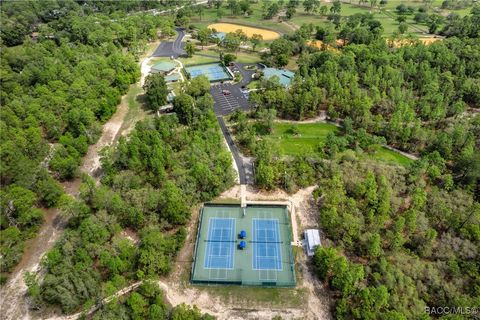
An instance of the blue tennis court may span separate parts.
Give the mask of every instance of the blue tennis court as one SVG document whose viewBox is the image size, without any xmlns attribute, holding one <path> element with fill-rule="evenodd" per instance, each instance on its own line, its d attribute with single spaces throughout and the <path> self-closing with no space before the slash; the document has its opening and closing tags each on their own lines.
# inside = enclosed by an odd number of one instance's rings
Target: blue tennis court
<svg viewBox="0 0 480 320">
<path fill-rule="evenodd" d="M 205 256 L 204 269 L 233 269 L 234 265 L 235 237 L 235 219 L 231 218 L 210 218 L 209 221 L 208 232 L 208 236 L 205 241 L 207 242 Z"/>
<path fill-rule="evenodd" d="M 278 219 L 253 219 L 252 231 L 253 237 L 253 269 L 258 270 L 282 270 L 281 245 L 279 234 L 279 226 Z"/>
<path fill-rule="evenodd" d="M 201 75 L 204 75 L 212 82 L 224 80 L 231 80 L 232 78 L 230 74 L 226 71 L 224 66 L 219 63 L 212 63 L 208 64 L 198 65 L 193 66 L 189 66 L 185 67 L 185 69 L 192 79 Z"/>
</svg>

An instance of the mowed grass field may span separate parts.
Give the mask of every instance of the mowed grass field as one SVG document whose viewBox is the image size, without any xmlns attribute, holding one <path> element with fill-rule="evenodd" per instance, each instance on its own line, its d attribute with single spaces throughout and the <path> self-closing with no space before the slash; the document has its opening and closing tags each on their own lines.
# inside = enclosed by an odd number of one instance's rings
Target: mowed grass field
<svg viewBox="0 0 480 320">
<path fill-rule="evenodd" d="M 272 142 L 277 144 L 281 155 L 293 156 L 296 155 L 308 155 L 316 153 L 319 145 L 324 142 L 328 134 L 337 132 L 340 129 L 334 125 L 326 123 L 306 123 L 302 124 L 282 123 L 275 123 L 273 127 L 273 131 L 268 138 L 272 140 Z M 298 134 L 294 134 L 291 132 L 293 127 L 298 128 Z"/>
<path fill-rule="evenodd" d="M 381 22 L 384 29 L 384 34 L 388 36 L 399 30 L 398 29 L 399 23 L 394 19 L 396 18 L 395 9 L 398 5 L 403 4 L 414 7 L 416 9 L 425 5 L 422 1 L 411 1 L 389 0 L 385 6 L 381 8 L 376 7 L 372 8 L 369 4 L 359 5 L 357 1 L 342 1 L 342 5 L 340 15 L 343 17 L 347 17 L 357 13 L 370 13 L 374 14 L 375 18 Z M 315 25 L 328 24 L 328 19 L 317 14 L 306 13 L 303 8 L 303 6 L 299 6 L 296 10 L 297 11 L 290 21 L 299 26 L 303 24 L 313 23 Z M 429 14 L 437 12 L 445 16 L 452 12 L 459 14 L 460 16 L 464 16 L 470 12 L 471 8 L 456 10 L 445 10 L 441 9 L 442 0 L 434 0 L 430 7 Z M 417 23 L 413 20 L 414 14 L 407 16 L 408 29 L 407 32 L 420 35 L 421 34 L 428 31 L 428 27 L 426 25 Z M 326 14 L 330 13 L 331 3 L 322 2 L 321 6 L 327 6 L 328 10 Z"/>
<path fill-rule="evenodd" d="M 368 156 L 374 160 L 378 160 L 390 163 L 398 164 L 403 166 L 407 166 L 413 162 L 415 160 L 412 160 L 397 152 L 388 149 L 384 147 L 381 147 L 373 153 Z"/>
<path fill-rule="evenodd" d="M 215 8 L 204 8 L 201 15 L 196 12 L 191 18 L 192 24 L 198 27 L 206 27 L 213 23 L 228 23 L 239 24 L 276 31 L 282 34 L 289 34 L 294 32 L 293 28 L 285 23 L 280 22 L 277 16 L 267 20 L 262 18 L 261 2 L 250 4 L 254 14 L 250 16 L 233 16 L 230 11 L 226 6 L 222 6 L 221 10 L 222 14 L 219 16 Z M 384 35 L 389 36 L 398 30 L 399 23 L 394 19 L 396 18 L 395 9 L 398 5 L 403 4 L 411 6 L 416 10 L 420 7 L 425 6 L 424 2 L 420 0 L 400 1 L 402 0 L 389 0 L 385 6 L 381 7 L 372 7 L 367 3 L 359 6 L 358 1 L 343 0 L 340 14 L 344 17 L 347 17 L 357 13 L 372 13 L 382 24 L 384 28 Z M 317 13 L 311 14 L 304 11 L 303 5 L 300 4 L 296 9 L 296 13 L 288 23 L 300 26 L 305 23 L 312 23 L 319 26 L 328 22 L 326 18 L 321 16 Z M 441 9 L 443 0 L 433 0 L 429 8 L 428 13 L 439 13 L 445 16 L 452 12 L 456 13 L 462 16 L 470 13 L 471 7 L 457 10 Z M 426 25 L 416 23 L 413 19 L 414 14 L 407 16 L 408 30 L 406 32 L 421 35 L 429 29 Z M 328 8 L 327 14 L 330 14 L 331 2 L 327 2 L 321 1 L 321 5 Z"/>
<path fill-rule="evenodd" d="M 279 154 L 285 156 L 305 156 L 312 155 L 318 152 L 318 147 L 325 141 L 328 134 L 338 132 L 340 128 L 334 125 L 326 123 L 298 123 L 300 124 L 278 122 L 273 125 L 273 132 L 267 138 L 278 147 Z M 399 153 L 380 146 L 377 150 L 371 153 L 363 153 L 362 157 L 373 160 L 405 166 L 408 166 L 413 160 L 410 159 Z M 298 133 L 294 134 L 292 128 L 295 127 Z"/>
<path fill-rule="evenodd" d="M 220 22 L 227 23 L 235 23 L 253 27 L 268 29 L 276 31 L 282 34 L 291 33 L 292 29 L 285 24 L 279 22 L 277 16 L 269 20 L 262 19 L 262 15 L 261 2 L 256 3 L 252 3 L 251 8 L 253 12 L 251 16 L 240 16 L 242 15 L 235 16 L 231 15 L 231 11 L 224 5 L 221 9 L 222 14 L 220 18 L 217 14 L 217 10 L 213 7 L 204 9 L 201 18 L 198 13 L 191 17 L 191 23 L 197 27 L 206 27 L 211 24 Z"/>
</svg>

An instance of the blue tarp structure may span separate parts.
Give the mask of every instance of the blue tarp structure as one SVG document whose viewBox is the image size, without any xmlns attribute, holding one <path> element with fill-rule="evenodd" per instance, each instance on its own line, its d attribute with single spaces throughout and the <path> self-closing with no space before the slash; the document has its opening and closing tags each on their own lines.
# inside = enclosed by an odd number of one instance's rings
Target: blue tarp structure
<svg viewBox="0 0 480 320">
<path fill-rule="evenodd" d="M 247 237 L 245 236 L 247 235 L 245 230 L 241 230 L 240 235 L 239 233 L 239 237 L 243 239 L 243 238 Z"/>
<path fill-rule="evenodd" d="M 246 242 L 245 241 L 241 241 L 239 245 L 239 248 L 243 250 L 246 246 Z"/>
</svg>

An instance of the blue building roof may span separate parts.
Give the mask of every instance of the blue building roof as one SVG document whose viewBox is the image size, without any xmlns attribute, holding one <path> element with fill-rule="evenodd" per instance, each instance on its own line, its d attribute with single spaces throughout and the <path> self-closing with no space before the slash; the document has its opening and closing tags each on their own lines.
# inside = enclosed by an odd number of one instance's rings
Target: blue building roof
<svg viewBox="0 0 480 320">
<path fill-rule="evenodd" d="M 241 238 L 245 238 L 246 236 L 246 231 L 245 230 L 241 230 L 240 235 L 239 233 L 240 237 Z"/>
<path fill-rule="evenodd" d="M 270 79 L 271 77 L 276 76 L 279 78 L 280 84 L 286 87 L 290 85 L 292 80 L 294 76 L 294 72 L 287 70 L 283 69 L 271 68 L 264 68 L 263 71 L 264 76 L 266 79 Z"/>
<path fill-rule="evenodd" d="M 242 249 L 246 247 L 246 242 L 245 241 L 241 241 L 239 245 L 240 248 Z"/>
</svg>

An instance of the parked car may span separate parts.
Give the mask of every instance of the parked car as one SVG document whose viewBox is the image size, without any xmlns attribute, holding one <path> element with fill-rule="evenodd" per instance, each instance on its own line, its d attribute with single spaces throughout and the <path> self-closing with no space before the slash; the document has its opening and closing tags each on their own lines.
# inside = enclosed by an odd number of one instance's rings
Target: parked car
<svg viewBox="0 0 480 320">
<path fill-rule="evenodd" d="M 225 95 L 229 95 L 232 93 L 228 90 L 222 90 L 222 94 Z"/>
</svg>

